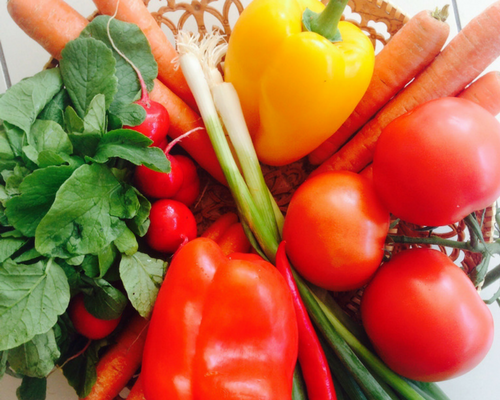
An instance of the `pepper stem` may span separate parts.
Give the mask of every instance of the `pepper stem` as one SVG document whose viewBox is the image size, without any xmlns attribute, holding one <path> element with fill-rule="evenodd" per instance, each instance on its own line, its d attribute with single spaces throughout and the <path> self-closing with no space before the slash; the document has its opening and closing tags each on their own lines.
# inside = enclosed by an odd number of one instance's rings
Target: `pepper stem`
<svg viewBox="0 0 500 400">
<path fill-rule="evenodd" d="M 302 23 L 306 30 L 317 33 L 324 37 L 332 42 L 340 42 L 342 39 L 338 26 L 345 8 L 349 0 L 330 0 L 323 11 L 319 13 L 314 12 L 309 9 L 305 10 L 302 17 Z"/>
</svg>

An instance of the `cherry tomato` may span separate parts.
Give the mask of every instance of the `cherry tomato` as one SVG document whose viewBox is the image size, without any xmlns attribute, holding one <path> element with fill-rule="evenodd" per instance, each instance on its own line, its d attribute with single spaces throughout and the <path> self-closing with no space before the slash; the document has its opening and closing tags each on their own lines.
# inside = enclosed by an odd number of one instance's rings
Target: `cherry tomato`
<svg viewBox="0 0 500 400">
<path fill-rule="evenodd" d="M 150 225 L 146 237 L 146 242 L 152 249 L 163 252 L 169 253 L 173 253 L 184 243 L 197 237 L 197 226 L 195 218 L 193 214 L 186 205 L 175 200 L 167 199 L 161 199 L 152 204 L 150 212 Z"/>
<path fill-rule="evenodd" d="M 284 222 L 283 237 L 287 244 L 287 253 L 293 265 L 303 277 L 318 286 L 331 290 L 341 291 L 355 289 L 366 283 L 379 266 L 384 254 L 384 244 L 389 228 L 389 214 L 379 201 L 371 184 L 367 179 L 351 172 L 338 171 L 323 173 L 312 177 L 300 186 L 292 197 Z"/>
<path fill-rule="evenodd" d="M 87 338 L 95 340 L 104 338 L 114 331 L 120 321 L 121 317 L 115 319 L 109 320 L 98 319 L 88 312 L 84 304 L 84 297 L 82 293 L 80 293 L 73 297 L 68 310 L 70 319 L 71 320 L 76 331 Z"/>
<path fill-rule="evenodd" d="M 179 201 L 185 204 L 189 207 L 194 204 L 198 197 L 200 192 L 200 181 L 195 163 L 188 157 L 181 155 L 174 155 L 180 165 L 182 171 L 183 179 L 182 184 L 178 191 L 174 195 L 172 199 Z"/>
<path fill-rule="evenodd" d="M 135 130 L 143 134 L 154 141 L 152 145 L 159 147 L 164 141 L 170 126 L 170 119 L 169 114 L 165 107 L 157 102 L 148 99 L 146 101 L 140 100 L 135 103 L 140 104 L 146 111 L 146 118 L 140 125 L 132 127 L 130 126 L 125 126 L 123 128 Z"/>
<path fill-rule="evenodd" d="M 361 302 L 361 316 L 365 329 L 377 352 L 390 368 L 403 376 L 420 381 L 439 381 L 455 377 L 468 372 L 482 360 L 490 348 L 493 340 L 493 320 L 489 309 L 479 296 L 467 275 L 445 255 L 437 250 L 423 248 L 403 251 L 395 256 L 381 267 L 365 290 Z"/>
<path fill-rule="evenodd" d="M 487 111 L 471 101 L 458 98 L 443 98 L 428 102 L 392 121 L 383 131 L 377 144 L 373 162 L 373 178 L 375 187 L 380 197 L 391 213 L 408 222 L 425 226 L 441 226 L 457 222 L 472 212 L 490 206 L 500 195 L 500 123 Z"/>
<path fill-rule="evenodd" d="M 183 182 L 183 168 L 175 156 L 167 155 L 171 165 L 171 171 L 168 173 L 155 171 L 143 165 L 136 167 L 134 175 L 134 183 L 138 190 L 147 197 L 156 199 L 169 198 L 173 197 L 181 187 Z"/>
</svg>

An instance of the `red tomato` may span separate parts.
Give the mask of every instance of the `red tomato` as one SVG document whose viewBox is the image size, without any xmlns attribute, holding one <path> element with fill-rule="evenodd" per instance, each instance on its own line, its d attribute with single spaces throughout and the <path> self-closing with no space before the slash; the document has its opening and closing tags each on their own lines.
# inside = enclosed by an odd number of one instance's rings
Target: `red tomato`
<svg viewBox="0 0 500 400">
<path fill-rule="evenodd" d="M 169 198 L 173 197 L 181 187 L 183 183 L 183 170 L 181 165 L 175 156 L 167 155 L 171 165 L 171 171 L 168 173 L 155 171 L 143 165 L 136 167 L 134 175 L 134 183 L 138 190 L 147 197 L 156 199 Z"/>
<path fill-rule="evenodd" d="M 174 253 L 185 241 L 189 241 L 197 237 L 197 226 L 195 218 L 193 214 L 185 204 L 171 199 L 163 199 L 157 201 L 152 205 L 150 213 L 150 225 L 146 237 L 146 242 L 152 249 L 163 252 L 170 253 Z"/>
<path fill-rule="evenodd" d="M 171 156 L 176 158 L 182 170 L 183 179 L 182 184 L 180 188 L 172 198 L 185 204 L 189 207 L 194 204 L 198 197 L 200 193 L 200 181 L 195 163 L 188 157 L 181 155 L 174 155 L 176 156 Z"/>
<path fill-rule="evenodd" d="M 293 265 L 303 277 L 318 286 L 331 290 L 342 291 L 358 288 L 367 282 L 378 267 L 384 255 L 384 244 L 389 228 L 389 214 L 379 201 L 371 184 L 367 179 L 351 172 L 338 171 L 322 173 L 311 178 L 301 185 L 292 198 L 284 221 L 283 238 L 287 244 L 287 253 Z"/>
<path fill-rule="evenodd" d="M 101 339 L 109 335 L 117 326 L 121 318 L 122 317 L 110 320 L 99 319 L 90 314 L 85 307 L 83 294 L 80 293 L 73 298 L 70 304 L 68 312 L 71 320 L 76 331 L 87 338 L 96 340 Z"/>
<path fill-rule="evenodd" d="M 424 248 L 408 250 L 395 255 L 392 260 L 381 267 L 367 287 L 362 297 L 361 308 L 361 315 L 364 326 L 377 352 L 390 368 L 403 376 L 420 381 L 439 381 L 455 377 L 465 373 L 477 365 L 484 357 L 490 348 L 493 340 L 493 321 L 491 313 L 476 291 L 472 283 L 465 273 L 444 254 L 436 250 Z"/>
<path fill-rule="evenodd" d="M 441 226 L 459 221 L 472 212 L 490 206 L 500 195 L 500 123 L 487 111 L 471 101 L 458 98 L 442 98 L 424 104 L 396 119 L 383 130 L 377 144 L 373 162 L 373 177 L 375 188 L 391 213 L 407 222 L 427 226 Z"/>
<path fill-rule="evenodd" d="M 154 141 L 152 145 L 159 147 L 165 141 L 170 125 L 170 119 L 169 114 L 165 107 L 159 103 L 149 100 L 147 102 L 140 100 L 136 102 L 146 110 L 146 118 L 140 125 L 132 127 L 128 126 L 124 126 L 123 128 L 135 130 L 143 134 Z"/>
</svg>

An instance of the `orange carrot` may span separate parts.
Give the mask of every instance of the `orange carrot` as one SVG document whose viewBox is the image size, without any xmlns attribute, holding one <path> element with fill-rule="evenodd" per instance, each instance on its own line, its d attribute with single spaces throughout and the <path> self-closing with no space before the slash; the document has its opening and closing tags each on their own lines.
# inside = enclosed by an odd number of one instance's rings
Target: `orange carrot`
<svg viewBox="0 0 500 400">
<path fill-rule="evenodd" d="M 97 380 L 90 393 L 84 400 L 112 400 L 117 396 L 136 372 L 141 363 L 143 350 L 147 334 L 148 321 L 136 314 L 131 318 L 130 322 L 118 336 L 115 342 L 99 361 L 97 365 Z"/>
<path fill-rule="evenodd" d="M 158 23 L 148 9 L 143 0 L 93 0 L 100 13 L 107 15 L 114 15 L 117 8 L 117 3 L 119 2 L 116 16 L 118 20 L 136 24 L 143 32 L 147 38 L 150 44 L 152 52 L 158 64 L 158 78 L 163 83 L 193 109 L 197 110 L 197 105 L 184 77 L 180 68 L 176 68 L 175 63 L 172 62 L 178 55 L 173 45 L 168 39 Z"/>
<path fill-rule="evenodd" d="M 360 128 L 396 94 L 434 59 L 439 53 L 448 38 L 450 27 L 445 21 L 448 14 L 446 6 L 443 10 L 434 12 L 422 11 L 410 19 L 391 39 L 376 56 L 373 75 L 369 86 L 364 96 L 351 115 L 334 134 L 308 156 L 309 162 L 314 165 L 320 164 L 333 154 Z"/>
<path fill-rule="evenodd" d="M 61 59 L 61 52 L 67 42 L 78 37 L 80 33 L 88 24 L 88 20 L 62 0 L 9 0 L 7 4 L 8 11 L 14 21 L 27 35 L 36 41 L 53 57 L 57 59 Z"/>
<path fill-rule="evenodd" d="M 238 222 L 238 215 L 232 212 L 228 212 L 223 214 L 216 219 L 200 236 L 202 237 L 209 238 L 217 242 L 223 235 L 226 230 L 232 225 Z"/>
<path fill-rule="evenodd" d="M 240 222 L 238 222 L 230 226 L 223 234 L 217 242 L 225 255 L 229 255 L 233 253 L 248 253 L 251 249 L 251 245 L 249 240 L 246 235 L 242 225 Z"/>
<path fill-rule="evenodd" d="M 382 131 L 392 120 L 413 109 L 420 104 L 438 98 L 457 95 L 500 55 L 500 0 L 490 6 L 466 25 L 449 43 L 430 65 L 394 98 L 345 145 L 316 169 L 311 176 L 330 170 L 347 170 L 358 172 L 372 160 L 376 143 Z"/>
<path fill-rule="evenodd" d="M 168 135 L 174 139 L 192 130 L 196 130 L 180 141 L 180 145 L 187 151 L 196 162 L 216 179 L 223 184 L 227 184 L 221 167 L 220 166 L 201 117 L 189 107 L 163 83 L 156 79 L 154 87 L 150 94 L 150 99 L 161 104 L 168 110 L 170 117 L 170 126 Z"/>
<path fill-rule="evenodd" d="M 495 116 L 500 113 L 500 72 L 492 71 L 480 77 L 459 94 L 458 97 L 465 98 L 474 102 L 480 105 Z"/>
<path fill-rule="evenodd" d="M 142 381 L 141 376 L 140 374 L 133 386 L 126 399 L 129 400 L 145 400 L 145 396 L 144 394 Z"/>
</svg>

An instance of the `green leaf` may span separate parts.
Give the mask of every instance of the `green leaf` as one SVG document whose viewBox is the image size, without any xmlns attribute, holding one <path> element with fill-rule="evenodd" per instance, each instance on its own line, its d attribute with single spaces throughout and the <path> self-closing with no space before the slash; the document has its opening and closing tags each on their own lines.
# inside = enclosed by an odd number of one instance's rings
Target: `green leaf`
<svg viewBox="0 0 500 400">
<path fill-rule="evenodd" d="M 113 265 L 117 259 L 119 254 L 115 245 L 111 244 L 112 245 L 108 246 L 96 255 L 87 255 L 83 261 L 82 267 L 86 275 L 92 278 L 102 278 Z"/>
<path fill-rule="evenodd" d="M 0 380 L 2 379 L 5 373 L 7 365 L 8 351 L 0 351 Z"/>
<path fill-rule="evenodd" d="M 18 400 L 46 400 L 47 378 L 41 378 L 23 377 L 21 384 L 16 391 L 16 393 Z"/>
<path fill-rule="evenodd" d="M 150 210 L 151 208 L 151 204 L 147 198 L 135 189 L 140 205 L 140 206 L 135 217 L 131 220 L 127 222 L 128 227 L 137 235 L 142 238 L 148 231 L 150 222 L 149 217 Z"/>
<path fill-rule="evenodd" d="M 96 381 L 97 377 L 96 366 L 99 359 L 99 350 L 108 343 L 104 340 L 93 341 L 85 352 L 81 355 L 67 362 L 67 363 L 63 368 L 63 375 L 67 378 L 68 382 L 75 390 L 80 399 L 87 397 Z"/>
<path fill-rule="evenodd" d="M 23 238 L 2 238 L 0 241 L 0 263 L 4 262 L 9 258 L 25 244 L 27 243 L 27 239 Z"/>
<path fill-rule="evenodd" d="M 20 157 L 22 154 L 22 149 L 24 145 L 26 135 L 24 131 L 14 125 L 8 123 L 8 122 L 4 121 L 5 133 L 9 141 L 11 148 L 13 152 L 16 157 Z"/>
<path fill-rule="evenodd" d="M 92 158 L 93 162 L 104 163 L 110 159 L 116 157 L 124 159 L 136 165 L 144 165 L 156 171 L 165 172 L 170 172 L 170 163 L 161 149 L 157 147 L 149 147 L 152 141 L 144 135 L 136 131 L 127 129 L 120 129 L 109 132 L 103 137 L 98 146 L 95 154 Z"/>
<path fill-rule="evenodd" d="M 69 106 L 65 108 L 64 117 L 64 122 L 67 132 L 74 133 L 84 133 L 84 123 L 83 119 L 77 113 L 73 107 Z"/>
<path fill-rule="evenodd" d="M 113 115 L 121 121 L 121 125 L 134 126 L 140 125 L 144 121 L 146 117 L 146 111 L 143 107 L 135 103 L 131 103 L 120 106 L 113 107 Z"/>
<path fill-rule="evenodd" d="M 110 23 L 109 29 L 111 37 L 116 47 L 139 69 L 149 91 L 153 88 L 154 84 L 153 80 L 157 77 L 158 67 L 150 48 L 149 42 L 141 30 L 137 25 L 113 19 Z M 106 16 L 97 16 L 87 26 L 82 32 L 80 37 L 91 37 L 101 41 L 106 44 L 113 53 L 116 60 L 116 74 L 119 84 L 117 93 L 111 106 L 110 111 L 116 115 L 121 106 L 134 102 L 140 92 L 140 84 L 136 73 L 130 65 L 112 46 L 108 36 L 107 25 L 110 17 Z"/>
<path fill-rule="evenodd" d="M 54 331 L 51 329 L 46 333 L 37 335 L 31 340 L 9 351 L 8 361 L 10 366 L 16 373 L 31 377 L 42 378 L 48 375 L 55 366 L 55 362 L 60 356 L 60 352 L 55 339 Z"/>
<path fill-rule="evenodd" d="M 123 231 L 125 224 L 117 215 L 121 205 L 116 203 L 119 198 L 117 194 L 123 190 L 122 186 L 107 167 L 99 164 L 89 165 L 85 164 L 78 168 L 72 175 L 60 188 L 56 195 L 54 203 L 49 211 L 40 222 L 35 232 L 35 247 L 41 254 L 66 258 L 84 254 L 96 254 L 117 238 Z M 112 216 L 111 210 L 115 211 Z"/>
<path fill-rule="evenodd" d="M 37 335 L 47 332 L 57 321 L 57 317 L 65 311 L 68 305 L 70 297 L 68 281 L 63 270 L 53 259 L 38 262 L 30 265 L 18 264 L 8 260 L 0 265 L 0 351 L 13 348 L 32 339 Z"/>
<path fill-rule="evenodd" d="M 74 170 L 71 166 L 52 166 L 46 168 L 40 169 L 27 176 L 21 184 L 19 189 L 21 194 L 7 201 L 6 206 L 6 214 L 9 220 L 9 223 L 28 237 L 34 237 L 37 226 L 50 209 L 55 199 L 57 192 L 61 186 L 72 174 Z"/>
<path fill-rule="evenodd" d="M 84 124 L 84 133 L 87 134 L 99 133 L 101 137 L 106 131 L 106 109 L 105 96 L 101 94 L 97 94 L 92 100 L 89 106 L 88 111 L 83 120 Z"/>
<path fill-rule="evenodd" d="M 16 157 L 12 149 L 4 127 L 0 124 L 0 158 L 6 160 L 12 160 Z"/>
<path fill-rule="evenodd" d="M 135 235 L 131 230 L 127 228 L 124 231 L 121 236 L 118 237 L 114 242 L 115 245 L 120 252 L 125 254 L 129 256 L 133 255 L 138 249 L 138 244 L 137 239 Z"/>
<path fill-rule="evenodd" d="M 30 249 L 24 252 L 13 260 L 16 263 L 22 263 L 35 260 L 41 257 L 41 255 L 33 248 Z"/>
<path fill-rule="evenodd" d="M 115 319 L 121 316 L 127 304 L 127 299 L 125 295 L 104 279 L 94 279 L 94 286 L 92 290 L 92 296 L 84 296 L 84 305 L 88 312 L 97 318 L 107 320 Z"/>
<path fill-rule="evenodd" d="M 38 116 L 38 119 L 46 120 L 50 120 L 55 122 L 64 127 L 64 113 L 66 108 L 70 103 L 70 99 L 67 90 L 63 89 L 59 91 L 45 107 Z"/>
<path fill-rule="evenodd" d="M 21 184 L 27 175 L 29 175 L 31 171 L 24 167 L 16 165 L 13 170 L 6 170 L 2 171 L 1 175 L 5 182 L 5 190 L 6 194 L 10 196 L 14 196 L 20 194 L 20 188 Z"/>
<path fill-rule="evenodd" d="M 4 120 L 28 133 L 28 131 L 38 115 L 55 95 L 62 89 L 62 81 L 60 73 L 57 68 L 43 70 L 32 77 L 21 81 L 10 88 L 0 99 L 0 119 Z"/>
<path fill-rule="evenodd" d="M 36 164 L 40 165 L 39 155 L 45 151 L 45 164 L 48 163 L 47 159 L 48 155 L 47 152 L 52 155 L 52 159 L 58 155 L 64 155 L 67 157 L 65 158 L 58 157 L 63 161 L 58 163 L 59 165 L 73 153 L 73 147 L 68 135 L 59 124 L 53 121 L 37 120 L 33 125 L 27 136 L 28 146 L 31 150 L 28 154 L 25 146 L 23 150 L 29 159 Z"/>
<path fill-rule="evenodd" d="M 61 75 L 77 113 L 82 119 L 86 114 L 89 106 L 96 95 L 101 94 L 105 96 L 106 109 L 110 105 L 117 91 L 117 79 L 115 75 L 115 68 L 116 62 L 111 51 L 105 44 L 92 38 L 79 38 L 68 42 L 62 52 L 62 58 L 60 62 Z"/>
<path fill-rule="evenodd" d="M 138 252 L 131 256 L 123 255 L 120 265 L 120 275 L 129 299 L 134 307 L 142 317 L 148 318 L 151 312 L 164 277 L 167 264 L 162 260 L 152 258 L 148 255 L 143 253 Z"/>
</svg>

